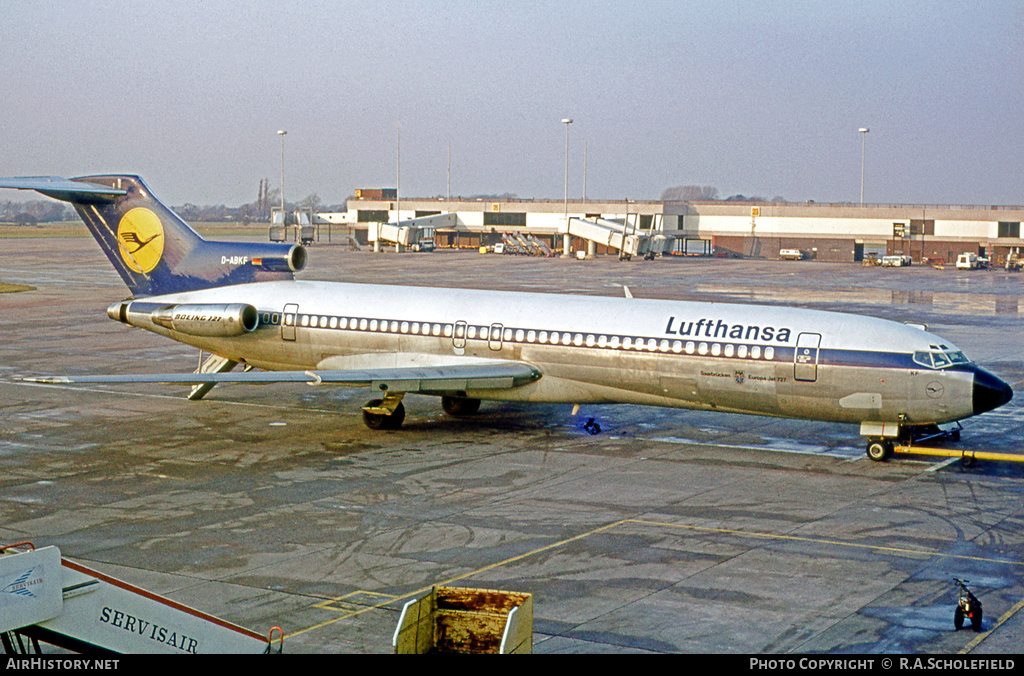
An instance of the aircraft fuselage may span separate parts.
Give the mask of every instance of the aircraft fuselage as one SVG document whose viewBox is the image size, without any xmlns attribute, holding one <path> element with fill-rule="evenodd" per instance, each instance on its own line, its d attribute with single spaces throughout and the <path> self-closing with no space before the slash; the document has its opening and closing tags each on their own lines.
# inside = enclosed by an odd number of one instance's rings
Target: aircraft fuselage
<svg viewBox="0 0 1024 676">
<path fill-rule="evenodd" d="M 263 282 L 151 297 L 131 303 L 121 320 L 219 355 L 266 370 L 306 370 L 425 365 L 461 360 L 515 360 L 533 365 L 543 377 L 518 388 L 459 392 L 464 397 L 532 402 L 629 403 L 855 423 L 874 421 L 919 425 L 956 421 L 1002 404 L 1004 383 L 966 359 L 953 344 L 920 328 L 863 316 L 782 307 L 393 286 L 321 282 Z M 200 336 L 174 330 L 151 320 L 153 306 L 245 303 L 258 310 L 258 327 L 239 336 Z"/>
</svg>

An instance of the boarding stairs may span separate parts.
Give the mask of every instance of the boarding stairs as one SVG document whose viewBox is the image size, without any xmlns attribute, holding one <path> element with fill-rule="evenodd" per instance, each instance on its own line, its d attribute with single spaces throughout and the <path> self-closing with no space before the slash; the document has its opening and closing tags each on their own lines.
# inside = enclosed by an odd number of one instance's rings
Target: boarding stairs
<svg viewBox="0 0 1024 676">
<path fill-rule="evenodd" d="M 0 547 L 0 652 L 12 655 L 42 652 L 41 642 L 76 653 L 159 654 L 241 654 L 280 653 L 283 641 L 281 630 L 275 627 L 265 636 L 66 559 L 54 545 L 36 549 L 28 541 Z"/>
</svg>

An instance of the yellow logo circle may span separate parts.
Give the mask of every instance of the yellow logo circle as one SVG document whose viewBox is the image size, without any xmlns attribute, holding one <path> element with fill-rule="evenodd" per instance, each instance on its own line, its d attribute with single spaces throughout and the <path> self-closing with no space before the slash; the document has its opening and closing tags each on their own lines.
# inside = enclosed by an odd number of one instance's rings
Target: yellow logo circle
<svg viewBox="0 0 1024 676">
<path fill-rule="evenodd" d="M 128 211 L 120 220 L 117 234 L 119 250 L 126 265 L 135 272 L 147 273 L 157 266 L 162 256 L 164 244 L 164 231 L 158 216 L 150 210 L 142 207 L 137 207 Z"/>
</svg>

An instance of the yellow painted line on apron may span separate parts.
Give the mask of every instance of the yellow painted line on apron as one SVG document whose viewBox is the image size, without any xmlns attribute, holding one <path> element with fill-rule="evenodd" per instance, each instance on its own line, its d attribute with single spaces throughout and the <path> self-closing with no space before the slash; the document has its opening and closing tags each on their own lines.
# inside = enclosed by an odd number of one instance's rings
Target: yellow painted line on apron
<svg viewBox="0 0 1024 676">
<path fill-rule="evenodd" d="M 966 654 L 970 652 L 982 642 L 994 631 L 1011 618 L 1024 607 L 1024 599 L 1022 599 L 998 620 L 994 626 L 987 631 L 980 634 L 966 645 L 958 654 Z"/>
<path fill-rule="evenodd" d="M 418 589 L 401 596 L 394 596 L 368 591 L 359 591 L 319 602 L 313 607 L 340 612 L 338 616 L 287 634 L 285 638 L 297 636 L 373 610 L 382 608 L 398 600 L 416 598 L 429 592 L 435 586 L 444 586 L 533 556 L 627 524 L 634 524 L 643 526 L 687 530 L 758 539 L 801 542 L 819 545 L 872 550 L 902 555 L 947 558 L 1022 566 L 1022 562 L 1009 560 L 948 554 L 934 551 L 863 544 L 809 537 L 691 525 L 668 522 L 629 518 L 613 522 L 521 554 Z M 361 594 L 380 597 L 380 602 L 355 609 L 337 607 L 332 605 Z M 1012 611 L 1018 611 L 1024 602 Z"/>
</svg>

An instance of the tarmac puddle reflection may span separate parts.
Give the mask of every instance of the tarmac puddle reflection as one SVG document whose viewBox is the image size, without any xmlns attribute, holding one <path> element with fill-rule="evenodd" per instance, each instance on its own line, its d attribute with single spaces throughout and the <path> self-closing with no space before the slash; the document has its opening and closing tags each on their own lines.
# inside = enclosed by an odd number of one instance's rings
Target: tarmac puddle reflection
<svg viewBox="0 0 1024 676">
<path fill-rule="evenodd" d="M 863 457 L 863 453 L 860 449 L 796 443 L 792 439 L 763 438 L 765 444 L 733 444 L 675 436 L 651 437 L 651 441 L 671 443 L 702 445 L 712 445 L 719 448 L 724 448 L 746 450 L 755 450 L 812 455 L 821 455 L 844 459 L 858 458 Z"/>
<path fill-rule="evenodd" d="M 921 305 L 949 314 L 992 315 L 1021 315 L 1019 295 L 982 294 L 909 290 L 902 289 L 828 288 L 829 305 L 834 306 L 855 304 L 866 305 Z M 793 305 L 816 305 L 808 300 L 808 290 L 802 287 L 786 288 L 781 287 L 757 288 L 742 286 L 698 285 L 694 290 L 699 293 L 727 296 L 736 302 Z"/>
</svg>

